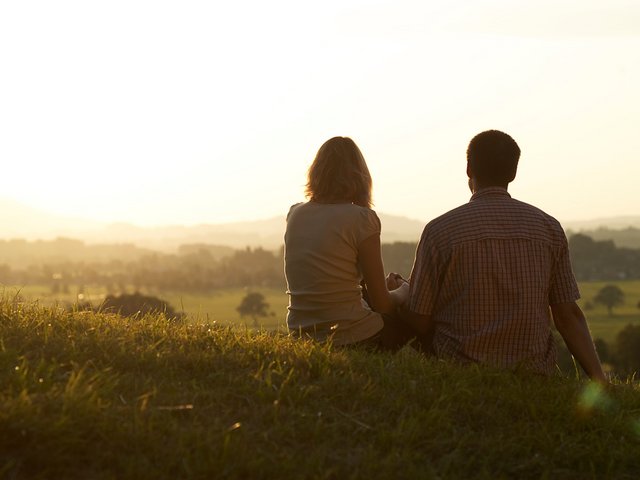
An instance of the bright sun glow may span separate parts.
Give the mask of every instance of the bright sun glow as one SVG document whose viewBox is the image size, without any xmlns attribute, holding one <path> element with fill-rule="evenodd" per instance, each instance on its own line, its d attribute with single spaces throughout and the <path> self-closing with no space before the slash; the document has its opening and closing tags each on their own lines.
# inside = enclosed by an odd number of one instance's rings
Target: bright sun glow
<svg viewBox="0 0 640 480">
<path fill-rule="evenodd" d="M 520 143 L 523 153 L 519 175 L 511 189 L 514 196 L 542 208 L 562 220 L 638 214 L 637 187 L 640 170 L 635 144 L 640 106 L 640 6 L 637 1 L 596 0 L 519 2 L 505 1 L 278 1 L 221 2 L 128 0 L 105 2 L 69 1 L 1 2 L 0 7 L 0 152 L 4 182 L 0 195 L 49 211 L 99 220 L 154 224 L 218 222 L 261 218 L 284 214 L 290 204 L 301 200 L 305 172 L 321 142 L 334 135 L 349 135 L 361 146 L 374 177 L 376 210 L 427 220 L 467 200 L 464 155 L 469 138 L 488 127 L 506 130 Z"/>
</svg>

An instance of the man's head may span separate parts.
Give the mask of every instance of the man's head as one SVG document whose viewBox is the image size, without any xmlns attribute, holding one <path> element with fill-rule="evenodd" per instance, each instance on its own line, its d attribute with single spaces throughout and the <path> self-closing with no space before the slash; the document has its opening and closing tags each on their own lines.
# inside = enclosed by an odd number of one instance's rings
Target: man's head
<svg viewBox="0 0 640 480">
<path fill-rule="evenodd" d="M 515 178 L 520 153 L 520 149 L 512 137 L 505 133 L 495 130 L 488 130 L 477 135 L 470 141 L 467 151 L 467 174 L 476 187 L 500 186 L 505 187 Z"/>
</svg>

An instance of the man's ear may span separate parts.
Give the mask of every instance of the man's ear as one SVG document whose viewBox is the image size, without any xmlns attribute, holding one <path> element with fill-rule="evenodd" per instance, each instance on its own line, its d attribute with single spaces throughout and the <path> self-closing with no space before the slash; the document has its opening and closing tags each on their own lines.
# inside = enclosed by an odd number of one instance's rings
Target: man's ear
<svg viewBox="0 0 640 480">
<path fill-rule="evenodd" d="M 469 162 L 467 162 L 466 173 L 468 177 L 469 178 L 471 179 L 472 178 L 472 174 L 471 169 Z"/>
</svg>

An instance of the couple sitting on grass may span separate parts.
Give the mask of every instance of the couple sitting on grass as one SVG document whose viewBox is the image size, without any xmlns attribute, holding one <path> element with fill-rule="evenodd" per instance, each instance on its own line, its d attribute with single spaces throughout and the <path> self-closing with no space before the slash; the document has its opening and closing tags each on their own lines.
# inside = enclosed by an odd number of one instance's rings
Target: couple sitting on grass
<svg viewBox="0 0 640 480">
<path fill-rule="evenodd" d="M 306 193 L 309 201 L 292 206 L 287 217 L 285 240 L 285 272 L 290 299 L 287 322 L 292 333 L 340 346 L 359 345 L 394 351 L 408 343 L 431 355 L 464 363 L 475 362 L 492 366 L 551 375 L 556 371 L 556 352 L 550 324 L 551 318 L 571 353 L 593 380 L 606 382 L 584 315 L 576 303 L 579 293 L 570 262 L 566 237 L 559 223 L 540 209 L 511 198 L 506 186 L 515 178 L 520 149 L 510 135 L 491 129 L 472 138 L 467 150 L 467 174 L 472 195 L 469 202 L 440 216 L 426 225 L 418 246 L 410 280 L 392 272 L 385 277 L 380 244 L 381 222 L 371 207 L 372 181 L 362 153 L 350 138 L 334 137 L 322 145 L 309 169 Z"/>
</svg>

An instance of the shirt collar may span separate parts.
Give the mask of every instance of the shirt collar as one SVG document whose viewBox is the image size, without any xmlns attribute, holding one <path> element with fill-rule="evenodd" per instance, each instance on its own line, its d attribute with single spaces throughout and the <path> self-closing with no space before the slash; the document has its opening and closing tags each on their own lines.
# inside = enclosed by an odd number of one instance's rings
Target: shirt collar
<svg viewBox="0 0 640 480">
<path fill-rule="evenodd" d="M 477 199 L 490 196 L 501 196 L 511 198 L 511 196 L 508 192 L 506 188 L 495 186 L 491 186 L 493 187 L 488 187 L 480 189 L 480 190 L 473 194 L 470 201 L 478 200 Z"/>
</svg>

